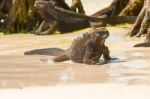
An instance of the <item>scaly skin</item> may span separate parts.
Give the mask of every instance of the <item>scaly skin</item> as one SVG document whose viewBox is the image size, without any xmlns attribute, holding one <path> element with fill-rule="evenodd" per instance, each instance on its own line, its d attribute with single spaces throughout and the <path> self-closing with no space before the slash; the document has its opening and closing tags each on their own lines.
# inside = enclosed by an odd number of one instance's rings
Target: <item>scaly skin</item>
<svg viewBox="0 0 150 99">
<path fill-rule="evenodd" d="M 61 61 L 71 60 L 76 63 L 84 63 L 90 65 L 96 64 L 99 60 L 99 59 L 103 54 L 103 56 L 105 60 L 109 60 L 111 59 L 109 55 L 110 52 L 109 51 L 108 47 L 105 46 L 105 42 L 106 38 L 110 35 L 109 34 L 108 30 L 104 29 L 98 29 L 100 30 L 96 30 L 95 33 L 87 33 L 83 34 L 83 36 L 82 37 L 78 37 L 72 44 L 70 48 L 69 48 L 65 54 L 58 56 L 56 56 L 53 60 L 56 62 L 63 62 Z"/>
</svg>

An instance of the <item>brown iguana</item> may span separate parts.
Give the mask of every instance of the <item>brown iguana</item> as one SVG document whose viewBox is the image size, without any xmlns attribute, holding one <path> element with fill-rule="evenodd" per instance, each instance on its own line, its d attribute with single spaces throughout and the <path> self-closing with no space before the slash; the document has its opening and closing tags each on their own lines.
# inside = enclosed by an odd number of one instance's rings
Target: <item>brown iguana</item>
<svg viewBox="0 0 150 99">
<path fill-rule="evenodd" d="M 59 56 L 57 56 L 53 59 L 55 62 L 59 62 L 68 60 L 72 60 L 74 62 L 79 63 L 83 63 L 91 65 L 96 63 L 99 62 L 99 58 L 103 55 L 103 56 L 105 60 L 109 60 L 111 59 L 109 55 L 109 51 L 108 47 L 105 46 L 105 41 L 107 37 L 108 39 L 109 34 L 108 30 L 104 28 L 100 28 L 102 29 L 95 30 L 93 33 L 86 33 L 82 35 L 84 36 L 79 37 L 73 41 L 72 45 L 71 46 L 66 52 L 66 53 Z"/>
<path fill-rule="evenodd" d="M 71 60 L 74 62 L 78 63 L 82 63 L 89 64 L 89 65 L 96 64 L 99 60 L 99 59 L 103 54 L 103 56 L 105 60 L 109 60 L 111 59 L 109 55 L 109 51 L 108 47 L 105 46 L 105 41 L 107 37 L 108 39 L 109 34 L 108 30 L 104 28 L 100 28 L 100 29 L 93 31 L 93 33 L 85 33 L 81 36 L 75 39 L 72 44 L 70 48 L 69 49 L 65 51 L 59 49 L 55 49 L 54 48 L 52 53 L 50 49 L 46 49 L 42 51 L 43 50 L 35 50 L 24 53 L 27 55 L 36 54 L 42 54 L 46 55 L 46 53 L 48 54 L 53 53 L 53 55 L 55 54 L 57 56 L 53 59 L 54 62 L 60 62 L 64 61 Z M 57 53 L 58 52 L 58 57 L 55 53 Z M 54 51 L 54 50 L 58 50 L 56 51 Z M 61 52 L 63 53 L 60 53 Z"/>
<path fill-rule="evenodd" d="M 36 34 L 40 34 L 42 35 L 47 34 L 51 34 L 55 32 L 56 30 L 61 32 L 62 33 L 66 32 L 70 32 L 78 29 L 90 27 L 91 23 L 95 22 L 96 24 L 100 26 L 108 24 L 112 24 L 124 23 L 129 22 L 127 23 L 132 23 L 136 20 L 135 19 L 134 17 L 113 17 L 99 18 L 91 16 L 89 16 L 79 13 L 74 12 L 67 9 L 61 7 L 56 4 L 55 2 L 51 1 L 37 0 L 35 3 L 35 7 L 41 14 L 44 20 L 42 24 L 41 24 L 39 28 L 36 32 Z M 49 28 L 45 29 L 44 28 L 45 26 Z M 99 22 L 99 24 L 96 23 Z"/>
</svg>

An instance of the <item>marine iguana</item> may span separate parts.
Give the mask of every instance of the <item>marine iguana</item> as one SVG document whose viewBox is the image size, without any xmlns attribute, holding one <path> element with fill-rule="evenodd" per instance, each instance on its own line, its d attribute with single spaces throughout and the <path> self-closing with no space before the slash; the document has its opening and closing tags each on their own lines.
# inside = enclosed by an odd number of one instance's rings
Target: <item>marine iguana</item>
<svg viewBox="0 0 150 99">
<path fill-rule="evenodd" d="M 92 31 L 92 33 L 85 33 L 81 36 L 77 37 L 73 42 L 68 50 L 63 50 L 54 48 L 52 49 L 48 49 L 42 50 L 42 49 L 30 51 L 26 52 L 25 55 L 41 54 L 46 55 L 46 54 L 51 55 L 49 54 L 56 56 L 53 60 L 55 62 L 60 62 L 70 60 L 76 63 L 81 63 L 90 64 L 88 65 L 96 64 L 99 60 L 99 59 L 103 54 L 103 56 L 105 60 L 109 60 L 111 59 L 109 55 L 110 52 L 107 46 L 105 46 L 105 41 L 107 37 L 108 39 L 109 34 L 108 30 L 104 28 L 102 28 Z"/>
<path fill-rule="evenodd" d="M 104 28 L 100 28 L 102 29 L 94 30 L 93 33 L 85 33 L 80 37 L 79 37 L 73 41 L 72 45 L 71 46 L 64 55 L 57 56 L 53 59 L 55 62 L 59 62 L 63 61 L 70 60 L 76 63 L 83 63 L 87 64 L 92 65 L 98 62 L 100 57 L 103 55 L 103 56 L 105 60 L 109 60 L 111 59 L 109 55 L 109 51 L 108 47 L 105 46 L 105 41 L 107 37 L 108 39 L 109 34 L 108 30 Z"/>
<path fill-rule="evenodd" d="M 42 24 L 41 24 L 39 28 L 36 32 L 36 34 L 42 35 L 47 34 L 51 34 L 55 32 L 56 30 L 62 33 L 66 32 L 70 32 L 79 29 L 90 27 L 91 23 L 91 22 L 98 25 L 99 26 L 102 26 L 108 24 L 112 24 L 110 25 L 121 23 L 132 23 L 134 22 L 136 18 L 132 17 L 119 17 L 113 16 L 115 17 L 98 18 L 97 17 L 89 16 L 79 13 L 74 12 L 58 6 L 57 5 L 55 2 L 51 1 L 37 0 L 35 3 L 35 7 L 40 13 L 44 20 Z M 50 28 L 45 29 L 44 30 L 45 25 L 49 27 Z M 98 24 L 97 23 L 97 22 L 101 22 Z"/>
<path fill-rule="evenodd" d="M 91 65 L 95 64 L 100 61 L 99 60 L 99 59 L 103 54 L 103 56 L 105 60 L 109 60 L 111 59 L 109 55 L 109 50 L 107 46 L 105 46 L 105 41 L 107 37 L 108 39 L 109 34 L 108 30 L 104 28 L 103 28 L 96 30 L 92 33 L 85 33 L 80 37 L 79 37 L 73 41 L 72 45 L 71 46 L 66 52 L 66 53 L 63 54 L 59 56 L 57 56 L 53 59 L 55 63 L 56 62 L 60 62 L 68 60 L 70 60 L 76 63 L 83 63 Z"/>
</svg>

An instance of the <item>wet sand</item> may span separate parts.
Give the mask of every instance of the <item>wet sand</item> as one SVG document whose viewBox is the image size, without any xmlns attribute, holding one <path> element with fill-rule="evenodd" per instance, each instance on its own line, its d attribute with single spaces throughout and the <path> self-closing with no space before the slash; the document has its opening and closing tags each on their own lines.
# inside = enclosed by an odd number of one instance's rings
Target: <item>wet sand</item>
<svg viewBox="0 0 150 99">
<path fill-rule="evenodd" d="M 38 99 L 41 99 L 34 94 L 37 93 L 41 93 L 41 95 L 45 95 L 50 97 L 52 99 L 67 99 L 71 97 L 76 97 L 72 99 L 99 99 L 99 97 L 103 97 L 103 99 L 109 99 L 109 97 L 122 98 L 120 95 L 127 96 L 125 97 L 129 99 L 131 97 L 138 99 L 148 99 L 150 96 L 148 93 L 150 90 L 150 62 L 149 60 L 150 56 L 149 52 L 150 48 L 133 48 L 134 45 L 142 42 L 143 39 L 132 38 L 132 39 L 125 37 L 125 35 L 128 31 L 128 29 L 122 28 L 117 28 L 109 27 L 110 35 L 109 39 L 107 39 L 106 45 L 108 45 L 110 49 L 111 57 L 118 58 L 118 60 L 114 60 L 107 64 L 101 65 L 87 65 L 74 63 L 70 61 L 63 62 L 59 63 L 54 63 L 50 60 L 54 56 L 48 56 L 44 55 L 42 56 L 38 55 L 28 56 L 24 56 L 24 52 L 35 49 L 48 48 L 60 48 L 64 49 L 68 48 L 74 38 L 78 35 L 80 35 L 86 31 L 90 31 L 88 29 L 68 34 L 59 35 L 41 36 L 37 36 L 30 34 L 3 35 L 0 36 L 0 87 L 0 97 L 6 97 L 1 99 L 7 99 L 11 96 L 17 99 L 17 95 L 12 95 L 12 93 L 24 94 L 26 97 L 34 96 Z M 48 61 L 43 61 L 40 59 L 49 59 Z M 14 88 L 10 90 L 6 90 L 6 89 Z M 6 93 L 6 95 L 2 94 L 1 93 Z M 89 97 L 85 94 L 88 93 Z M 61 96 L 57 96 L 58 93 Z M 95 98 L 90 98 L 90 96 L 93 97 Z"/>
</svg>

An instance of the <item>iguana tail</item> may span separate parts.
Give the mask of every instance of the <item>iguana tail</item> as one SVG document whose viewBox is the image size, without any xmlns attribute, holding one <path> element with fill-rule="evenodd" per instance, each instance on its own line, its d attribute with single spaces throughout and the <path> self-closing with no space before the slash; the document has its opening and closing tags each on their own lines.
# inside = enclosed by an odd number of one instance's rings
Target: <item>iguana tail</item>
<svg viewBox="0 0 150 99">
<path fill-rule="evenodd" d="M 45 49 L 37 49 L 25 52 L 24 55 L 48 55 L 57 56 L 61 55 L 67 51 L 62 49 L 56 48 L 47 48 Z"/>
<path fill-rule="evenodd" d="M 70 57 L 67 55 L 59 55 L 61 56 L 57 56 L 54 58 L 53 59 L 54 62 L 60 62 L 70 60 Z"/>
<path fill-rule="evenodd" d="M 92 22 L 102 22 L 108 24 L 114 25 L 117 24 L 125 23 L 129 23 L 133 24 L 135 21 L 137 17 L 133 16 L 124 17 L 120 16 L 114 16 L 110 17 L 98 18 L 93 17 L 95 18 L 91 17 L 90 18 Z"/>
</svg>

